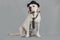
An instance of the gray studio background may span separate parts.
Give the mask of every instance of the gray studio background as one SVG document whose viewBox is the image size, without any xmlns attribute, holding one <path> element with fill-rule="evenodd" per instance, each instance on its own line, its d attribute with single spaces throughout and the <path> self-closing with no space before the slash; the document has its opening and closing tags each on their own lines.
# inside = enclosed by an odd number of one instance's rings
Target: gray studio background
<svg viewBox="0 0 60 40">
<path fill-rule="evenodd" d="M 0 40 L 60 40 L 60 0 L 35 0 L 39 3 L 40 3 L 41 8 L 40 6 L 42 20 L 41 21 L 41 25 L 40 30 L 41 38 L 31 37 L 33 38 L 22 38 L 19 36 L 8 36 L 8 33 L 14 32 L 18 32 L 18 29 L 19 27 L 26 17 L 28 13 L 27 10 L 27 6 L 26 8 L 27 3 L 31 1 L 32 0 L 0 0 Z"/>
</svg>

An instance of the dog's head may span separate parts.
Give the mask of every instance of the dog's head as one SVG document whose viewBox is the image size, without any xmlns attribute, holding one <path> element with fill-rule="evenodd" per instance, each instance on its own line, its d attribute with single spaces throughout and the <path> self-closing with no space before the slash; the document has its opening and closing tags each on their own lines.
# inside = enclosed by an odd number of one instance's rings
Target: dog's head
<svg viewBox="0 0 60 40">
<path fill-rule="evenodd" d="M 31 1 L 31 2 L 27 4 L 27 6 L 30 12 L 34 12 L 33 13 L 39 9 L 40 5 L 35 1 Z"/>
</svg>

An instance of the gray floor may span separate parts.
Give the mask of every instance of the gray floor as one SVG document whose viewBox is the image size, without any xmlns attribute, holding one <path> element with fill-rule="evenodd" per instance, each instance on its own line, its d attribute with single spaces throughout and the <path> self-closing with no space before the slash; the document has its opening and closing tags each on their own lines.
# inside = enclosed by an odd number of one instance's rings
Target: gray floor
<svg viewBox="0 0 60 40">
<path fill-rule="evenodd" d="M 17 36 L 9 36 L 5 33 L 4 35 L 4 33 L 0 35 L 0 40 L 60 40 L 60 33 L 41 33 L 41 37 L 40 38 L 36 37 L 29 37 L 29 38 Z"/>
</svg>

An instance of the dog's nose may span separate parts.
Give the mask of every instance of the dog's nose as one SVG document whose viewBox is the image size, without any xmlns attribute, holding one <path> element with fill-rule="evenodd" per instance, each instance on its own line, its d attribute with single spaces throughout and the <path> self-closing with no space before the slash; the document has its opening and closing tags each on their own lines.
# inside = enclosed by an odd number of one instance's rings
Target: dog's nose
<svg viewBox="0 0 60 40">
<path fill-rule="evenodd" d="M 29 7 L 30 12 L 31 11 L 31 7 Z"/>
<path fill-rule="evenodd" d="M 28 8 L 31 9 L 31 7 Z"/>
</svg>

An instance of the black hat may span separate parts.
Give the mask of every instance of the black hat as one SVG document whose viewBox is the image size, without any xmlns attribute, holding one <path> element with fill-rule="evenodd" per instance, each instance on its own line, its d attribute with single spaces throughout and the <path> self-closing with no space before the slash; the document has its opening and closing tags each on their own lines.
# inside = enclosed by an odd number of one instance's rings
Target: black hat
<svg viewBox="0 0 60 40">
<path fill-rule="evenodd" d="M 35 1 L 31 1 L 31 2 L 27 4 L 27 6 L 28 8 L 30 4 L 35 4 L 39 7 L 41 6 Z"/>
</svg>

